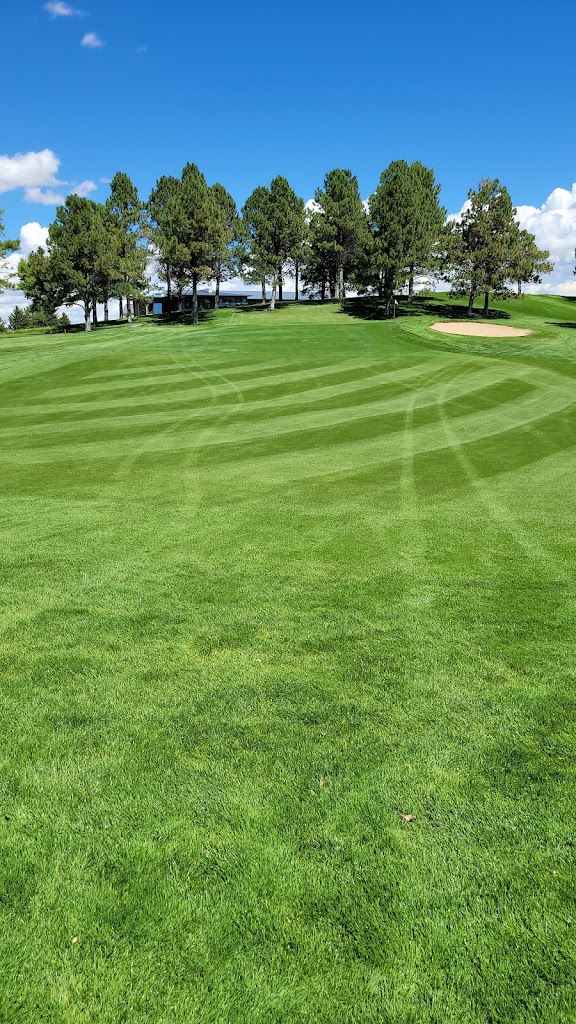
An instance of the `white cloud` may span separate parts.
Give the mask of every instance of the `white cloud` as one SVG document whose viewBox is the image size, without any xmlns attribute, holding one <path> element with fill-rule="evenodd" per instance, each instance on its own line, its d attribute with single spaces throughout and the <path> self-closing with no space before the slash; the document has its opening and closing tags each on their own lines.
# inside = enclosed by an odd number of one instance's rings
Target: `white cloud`
<svg viewBox="0 0 576 1024">
<path fill-rule="evenodd" d="M 95 191 L 98 187 L 94 181 L 90 180 L 85 180 L 73 188 L 73 193 L 81 197 L 87 197 L 89 193 Z"/>
<path fill-rule="evenodd" d="M 38 222 L 30 222 L 22 226 L 20 233 L 20 243 L 19 250 L 11 254 L 0 262 L 0 276 L 7 280 L 16 282 L 18 264 L 21 258 L 27 256 L 40 246 L 45 246 L 49 228 L 41 226 Z M 22 291 L 8 290 L 0 295 L 0 318 L 6 321 L 10 313 L 15 306 L 26 307 L 29 303 Z"/>
<path fill-rule="evenodd" d="M 43 186 L 52 186 L 57 184 L 56 176 L 61 162 L 52 150 L 45 149 L 39 152 L 29 152 L 25 154 L 17 154 L 11 157 L 4 155 L 0 156 L 0 193 L 23 187 L 28 188 Z"/>
<path fill-rule="evenodd" d="M 65 200 L 65 196 L 61 193 L 56 192 L 52 190 L 46 190 L 36 187 L 25 189 L 25 197 L 27 202 L 45 205 L 62 205 Z"/>
<path fill-rule="evenodd" d="M 517 218 L 521 228 L 533 233 L 539 248 L 550 252 L 550 258 L 554 265 L 554 271 L 543 278 L 542 283 L 525 287 L 525 291 L 535 294 L 540 293 L 571 295 L 576 294 L 576 279 L 572 274 L 575 265 L 576 231 L 576 181 L 569 190 L 558 186 L 553 190 L 543 204 L 539 207 L 526 205 L 517 207 Z M 469 205 L 468 199 L 458 213 L 449 215 L 448 220 L 460 220 Z"/>
<path fill-rule="evenodd" d="M 54 17 L 62 17 L 79 16 L 83 14 L 83 12 L 75 9 L 61 0 L 53 0 L 53 2 L 49 2 L 44 5 L 44 8 Z"/>
<path fill-rule="evenodd" d="M 38 222 L 30 222 L 22 226 L 20 233 L 20 255 L 27 256 L 33 251 L 39 248 L 40 246 L 45 247 L 47 242 L 49 228 L 41 226 Z"/>
<path fill-rule="evenodd" d="M 99 37 L 97 33 L 91 32 L 86 32 L 82 38 L 81 43 L 82 46 L 90 48 L 99 48 L 105 45 L 104 41 Z"/>
</svg>

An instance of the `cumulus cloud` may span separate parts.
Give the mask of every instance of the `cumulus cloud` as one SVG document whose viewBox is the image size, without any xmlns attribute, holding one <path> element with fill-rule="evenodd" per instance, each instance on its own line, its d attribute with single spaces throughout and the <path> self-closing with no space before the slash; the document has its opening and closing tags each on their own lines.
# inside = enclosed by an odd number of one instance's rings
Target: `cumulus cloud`
<svg viewBox="0 0 576 1024">
<path fill-rule="evenodd" d="M 86 180 L 81 182 L 71 191 L 75 194 L 81 197 L 87 197 L 89 193 L 95 191 L 98 187 L 94 181 L 90 180 Z"/>
<path fill-rule="evenodd" d="M 65 199 L 64 195 L 53 190 L 47 190 L 36 187 L 25 189 L 25 197 L 27 202 L 45 205 L 60 205 L 64 203 Z"/>
<path fill-rule="evenodd" d="M 569 189 L 556 187 L 541 206 L 517 206 L 517 217 L 520 227 L 534 234 L 539 248 L 550 252 L 550 258 L 555 267 L 551 274 L 544 277 L 541 284 L 525 286 L 525 291 L 533 293 L 546 293 L 570 295 L 576 294 L 576 279 L 573 275 L 575 261 L 574 252 L 576 245 L 576 183 Z M 458 221 L 469 206 L 468 199 L 458 213 L 449 215 L 448 219 Z"/>
<path fill-rule="evenodd" d="M 22 226 L 20 233 L 20 252 L 22 256 L 27 256 L 33 251 L 41 247 L 45 247 L 47 242 L 49 228 L 42 226 L 37 222 L 30 222 Z"/>
<path fill-rule="evenodd" d="M 99 48 L 105 45 L 104 41 L 99 37 L 97 33 L 93 32 L 88 32 L 83 35 L 81 42 L 81 45 L 88 48 Z"/>
<path fill-rule="evenodd" d="M 47 149 L 37 152 L 29 152 L 12 156 L 0 155 L 0 193 L 23 188 L 26 201 L 43 205 L 62 205 L 67 195 L 73 192 L 84 197 L 98 188 L 94 181 L 87 179 L 77 184 L 58 180 L 57 176 L 60 166 L 60 160 L 52 150 Z"/>
<path fill-rule="evenodd" d="M 30 222 L 22 226 L 20 233 L 20 246 L 17 252 L 12 253 L 0 262 L 0 277 L 17 284 L 17 270 L 20 259 L 27 256 L 33 251 L 46 244 L 49 228 L 41 226 L 38 222 Z M 12 310 L 16 306 L 25 307 L 30 304 L 22 291 L 10 289 L 0 295 L 0 318 L 6 321 Z"/>
<path fill-rule="evenodd" d="M 30 152 L 11 156 L 0 156 L 0 193 L 20 188 L 29 188 L 51 186 L 58 184 L 56 177 L 60 164 L 59 158 L 50 149 L 45 149 L 39 152 Z"/>
<path fill-rule="evenodd" d="M 534 234 L 539 247 L 549 251 L 551 260 L 555 263 L 554 271 L 543 279 L 542 284 L 529 286 L 526 291 L 568 294 L 576 294 L 576 279 L 573 274 L 575 260 L 574 255 L 576 244 L 576 183 L 569 189 L 556 187 L 540 207 L 530 206 L 520 206 L 516 209 L 520 226 Z"/>
<path fill-rule="evenodd" d="M 89 193 L 99 188 L 92 180 L 85 180 L 74 187 L 63 192 L 57 192 L 51 189 L 46 190 L 39 188 L 25 188 L 25 201 L 49 206 L 62 205 L 65 201 L 66 195 L 75 194 L 81 197 L 87 197 Z M 58 183 L 64 185 L 69 184 L 65 182 Z"/>
<path fill-rule="evenodd" d="M 49 2 L 44 5 L 44 8 L 54 17 L 64 17 L 79 16 L 83 14 L 83 12 L 73 8 L 67 3 L 61 1 L 63 0 L 53 0 L 53 2 Z"/>
</svg>

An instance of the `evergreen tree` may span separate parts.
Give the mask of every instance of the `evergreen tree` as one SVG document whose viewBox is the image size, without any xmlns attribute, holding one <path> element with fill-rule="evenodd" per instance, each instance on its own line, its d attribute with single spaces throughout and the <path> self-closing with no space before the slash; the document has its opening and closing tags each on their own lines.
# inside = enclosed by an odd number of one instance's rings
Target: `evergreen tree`
<svg viewBox="0 0 576 1024">
<path fill-rule="evenodd" d="M 185 254 L 182 250 L 176 231 L 177 220 L 181 189 L 181 181 L 173 176 L 162 176 L 158 181 L 148 200 L 147 209 L 149 219 L 148 224 L 148 236 L 152 244 L 159 269 L 159 275 L 166 283 L 168 313 L 172 313 L 173 293 L 173 284 L 177 289 L 180 281 L 180 291 L 184 284 L 183 271 L 183 261 Z"/>
<path fill-rule="evenodd" d="M 356 277 L 359 286 L 364 289 L 375 289 L 380 297 L 385 297 L 389 310 L 396 287 L 402 287 L 407 278 L 409 285 L 409 300 L 412 299 L 415 272 L 430 268 L 434 251 L 442 234 L 445 212 L 438 204 L 439 185 L 435 184 L 433 172 L 418 162 L 410 164 L 403 160 L 394 162 L 381 174 L 379 186 L 369 200 L 369 216 L 371 236 L 360 255 Z"/>
<path fill-rule="evenodd" d="M 323 189 L 316 190 L 315 201 L 318 207 L 311 226 L 313 235 L 312 244 L 321 260 L 315 259 L 316 267 L 323 262 L 333 298 L 345 298 L 346 282 L 354 271 L 360 250 L 366 243 L 368 232 L 367 218 L 359 192 L 357 179 L 349 170 L 335 169 L 326 175 Z"/>
<path fill-rule="evenodd" d="M 404 161 L 395 161 L 381 174 L 379 186 L 369 200 L 369 218 L 373 236 L 364 251 L 361 267 L 361 275 L 364 279 L 364 283 L 375 287 L 380 298 L 386 298 L 388 310 L 393 301 L 395 288 L 405 280 L 414 250 L 415 226 L 414 204 L 412 200 L 413 185 L 409 165 Z"/>
<path fill-rule="evenodd" d="M 272 180 L 269 189 L 259 185 L 248 199 L 243 209 L 243 215 L 250 241 L 250 249 L 255 265 L 264 271 L 264 278 L 272 278 L 272 293 L 270 308 L 274 308 L 276 286 L 278 286 L 279 299 L 282 300 L 283 278 L 290 260 L 301 245 L 305 232 L 305 210 L 303 200 L 297 196 L 285 178 L 278 176 Z"/>
<path fill-rule="evenodd" d="M 104 293 L 101 297 L 105 305 L 105 319 L 108 319 L 107 311 L 108 295 L 114 293 L 118 297 L 120 306 L 120 319 L 123 319 L 123 296 L 126 300 L 126 315 L 130 321 L 132 315 L 131 304 L 135 298 L 141 297 L 146 285 L 145 275 L 147 256 L 146 251 L 141 244 L 144 235 L 143 226 L 145 205 L 140 201 L 137 190 L 127 174 L 119 172 L 114 175 L 111 184 L 111 193 L 105 204 L 111 230 L 111 243 L 113 247 L 110 280 L 104 284 Z"/>
<path fill-rule="evenodd" d="M 18 275 L 20 288 L 28 298 L 32 300 L 31 309 L 44 315 L 48 322 L 50 317 L 54 315 L 57 308 L 65 299 L 65 295 L 60 284 L 54 278 L 49 254 L 42 246 L 31 252 L 27 257 L 20 260 L 18 266 Z"/>
<path fill-rule="evenodd" d="M 72 194 L 66 200 L 65 204 L 57 209 L 56 219 L 49 229 L 48 245 L 49 251 L 49 274 L 52 288 L 58 291 L 62 302 L 68 305 L 79 304 L 84 312 L 85 331 L 91 331 L 90 315 L 96 297 L 100 296 L 112 273 L 110 240 L 103 208 L 91 200 Z"/>
<path fill-rule="evenodd" d="M 509 280 L 516 284 L 518 297 L 522 297 L 522 283 L 540 283 L 543 275 L 552 272 L 554 265 L 549 261 L 550 252 L 537 248 L 535 236 L 526 230 L 520 228 L 516 224 L 516 229 L 513 233 L 509 271 Z"/>
<path fill-rule="evenodd" d="M 9 315 L 8 322 L 10 332 L 11 331 L 25 330 L 27 326 L 26 312 L 18 306 L 15 306 Z"/>
<path fill-rule="evenodd" d="M 234 276 L 239 272 L 240 258 L 239 246 L 242 238 L 241 219 L 234 199 L 221 184 L 215 183 L 211 189 L 216 206 L 219 225 L 214 238 L 214 249 L 212 259 L 212 276 L 215 282 L 215 308 L 219 306 L 221 282 Z"/>
<path fill-rule="evenodd" d="M 307 234 L 308 240 L 304 253 L 302 267 L 302 279 L 304 283 L 304 291 L 309 294 L 318 295 L 324 302 L 328 292 L 333 299 L 336 291 L 337 261 L 333 241 L 333 236 L 322 210 L 314 209 L 307 214 Z"/>
<path fill-rule="evenodd" d="M 416 161 L 409 166 L 408 180 L 409 182 L 407 198 L 410 212 L 411 229 L 407 253 L 408 297 L 411 302 L 413 295 L 415 274 L 429 271 L 436 268 L 438 244 L 442 236 L 447 211 L 439 203 L 440 184 L 436 183 L 433 170 Z"/>
<path fill-rule="evenodd" d="M 510 267 L 514 257 L 514 245 L 518 230 L 515 211 L 508 190 L 496 179 L 486 179 L 481 181 L 477 190 L 470 190 L 468 194 L 468 207 L 462 217 L 462 222 L 454 224 L 450 238 L 450 261 L 452 265 L 452 281 L 454 294 L 468 294 L 468 316 L 472 315 L 474 299 L 479 294 L 484 294 L 484 316 L 488 311 L 490 294 L 502 290 L 510 276 Z"/>
<path fill-rule="evenodd" d="M 270 200 L 268 188 L 259 185 L 248 198 L 242 209 L 242 214 L 246 243 L 243 259 L 244 265 L 243 276 L 245 280 L 260 281 L 262 289 L 262 301 L 266 303 L 266 285 L 269 280 L 272 285 L 272 304 L 276 285 L 275 276 L 276 270 L 275 265 L 269 260 L 268 227 L 270 218 L 269 207 Z"/>
<path fill-rule="evenodd" d="M 176 208 L 175 225 L 175 233 L 178 245 L 178 251 L 182 260 L 181 267 L 184 279 L 192 285 L 192 315 L 193 323 L 198 323 L 198 284 L 201 279 L 209 277 L 212 271 L 211 262 L 215 250 L 220 244 L 222 222 L 214 195 L 206 182 L 205 178 L 196 165 L 188 163 L 183 170 L 179 198 Z"/>
</svg>

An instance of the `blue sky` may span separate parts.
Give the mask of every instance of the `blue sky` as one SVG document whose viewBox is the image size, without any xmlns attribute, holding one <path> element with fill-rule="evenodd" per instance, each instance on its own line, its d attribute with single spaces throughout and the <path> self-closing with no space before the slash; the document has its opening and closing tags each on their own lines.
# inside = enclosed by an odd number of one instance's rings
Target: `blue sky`
<svg viewBox="0 0 576 1024">
<path fill-rule="evenodd" d="M 305 199 L 312 197 L 325 172 L 338 165 L 356 172 L 363 197 L 371 193 L 383 168 L 394 158 L 417 159 L 434 168 L 448 212 L 460 210 L 468 189 L 484 177 L 500 177 L 542 243 L 562 250 L 560 277 L 569 281 L 568 253 L 576 244 L 576 143 L 573 108 L 573 75 L 576 8 L 573 3 L 504 2 L 501 9 L 444 2 L 392 6 L 365 0 L 246 8 L 231 3 L 193 8 L 180 0 L 161 6 L 145 0 L 58 0 L 46 6 L 33 0 L 5 0 L 0 18 L 6 80 L 12 82 L 12 97 L 3 104 L 0 140 L 0 199 L 8 234 L 18 237 L 24 224 L 49 225 L 59 197 L 75 188 L 99 201 L 107 196 L 106 182 L 118 169 L 129 173 L 145 198 L 160 174 L 178 174 L 186 161 L 197 162 L 210 182 L 220 180 L 241 204 L 253 188 L 282 173 Z M 17 154 L 44 154 L 25 165 Z M 568 242 L 573 218 L 574 240 Z"/>
</svg>

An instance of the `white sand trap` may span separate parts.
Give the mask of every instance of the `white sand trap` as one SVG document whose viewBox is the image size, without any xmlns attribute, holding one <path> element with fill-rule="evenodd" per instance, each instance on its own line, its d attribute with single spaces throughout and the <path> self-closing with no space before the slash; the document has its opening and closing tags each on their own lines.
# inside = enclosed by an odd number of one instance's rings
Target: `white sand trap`
<svg viewBox="0 0 576 1024">
<path fill-rule="evenodd" d="M 502 338 L 525 336 L 532 333 L 530 330 L 492 324 L 483 323 L 443 322 L 438 322 L 431 325 L 431 329 L 444 333 L 454 335 L 459 335 Z"/>
</svg>

